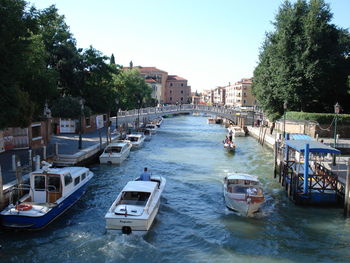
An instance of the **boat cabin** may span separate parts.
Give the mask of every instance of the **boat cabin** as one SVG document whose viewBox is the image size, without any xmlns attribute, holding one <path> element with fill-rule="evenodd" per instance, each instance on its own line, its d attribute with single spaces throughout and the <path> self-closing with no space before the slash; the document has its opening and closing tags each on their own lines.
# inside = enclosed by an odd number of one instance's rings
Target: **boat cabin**
<svg viewBox="0 0 350 263">
<path fill-rule="evenodd" d="M 37 203 L 55 203 L 59 199 L 68 195 L 88 181 L 87 178 L 89 174 L 89 169 L 82 167 L 71 167 L 67 168 L 55 169 L 48 168 L 50 169 L 34 172 L 30 176 L 30 188 L 31 188 L 29 200 L 24 200 Z"/>
</svg>

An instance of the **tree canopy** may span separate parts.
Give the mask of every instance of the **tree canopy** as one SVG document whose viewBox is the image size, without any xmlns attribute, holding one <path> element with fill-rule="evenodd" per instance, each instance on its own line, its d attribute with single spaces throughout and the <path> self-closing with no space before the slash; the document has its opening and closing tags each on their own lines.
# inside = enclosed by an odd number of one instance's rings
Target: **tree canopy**
<svg viewBox="0 0 350 263">
<path fill-rule="evenodd" d="M 333 112 L 333 106 L 337 101 L 342 105 L 344 110 L 348 110 L 346 104 L 349 99 L 349 87 L 347 81 L 350 71 L 350 37 L 348 31 L 338 28 L 331 23 L 332 14 L 328 5 L 322 0 L 299 0 L 293 4 L 287 1 L 282 4 L 273 23 L 274 31 L 267 34 L 260 52 L 258 65 L 255 69 L 253 81 L 253 91 L 260 106 L 268 113 L 277 116 L 283 114 L 283 105 L 286 101 L 288 110 L 319 112 Z"/>
<path fill-rule="evenodd" d="M 0 116 L 0 128 L 21 126 L 26 127 L 33 121 L 41 119 L 45 103 L 48 102 L 55 117 L 76 118 L 81 112 L 79 101 L 84 100 L 85 114 L 91 113 L 109 113 L 116 110 L 116 98 L 119 108 L 126 109 L 136 108 L 142 105 L 149 105 L 152 101 L 150 97 L 151 91 L 138 71 L 131 71 L 121 70 L 121 66 L 115 63 L 114 54 L 110 59 L 91 46 L 87 49 L 77 48 L 74 37 L 65 21 L 65 17 L 59 14 L 57 9 L 54 5 L 40 11 L 31 7 L 23 0 L 1 0 L 0 5 L 0 47 L 2 51 L 2 58 L 0 62 L 0 105 L 2 109 Z"/>
</svg>

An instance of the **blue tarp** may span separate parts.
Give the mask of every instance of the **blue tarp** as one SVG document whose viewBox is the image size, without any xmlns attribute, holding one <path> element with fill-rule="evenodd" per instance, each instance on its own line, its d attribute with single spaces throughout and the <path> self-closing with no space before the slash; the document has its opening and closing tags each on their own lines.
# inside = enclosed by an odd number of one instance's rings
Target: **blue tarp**
<svg viewBox="0 0 350 263">
<path fill-rule="evenodd" d="M 290 139 L 293 140 L 308 140 L 313 141 L 314 139 L 308 135 L 302 134 L 289 134 Z"/>
<path fill-rule="evenodd" d="M 309 144 L 309 152 L 312 153 L 331 153 L 338 154 L 342 153 L 338 150 L 332 147 L 326 145 L 322 143 L 316 141 L 304 140 L 287 140 L 286 143 L 288 146 L 296 150 L 296 151 L 304 153 L 306 143 L 307 144 Z"/>
</svg>

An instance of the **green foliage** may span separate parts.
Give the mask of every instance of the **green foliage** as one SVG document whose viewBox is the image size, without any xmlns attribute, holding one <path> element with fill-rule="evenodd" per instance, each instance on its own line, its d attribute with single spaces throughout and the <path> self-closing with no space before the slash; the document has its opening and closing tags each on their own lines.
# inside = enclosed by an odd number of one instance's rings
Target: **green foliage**
<svg viewBox="0 0 350 263">
<path fill-rule="evenodd" d="M 54 101 L 51 107 L 52 116 L 54 117 L 69 118 L 79 118 L 82 114 L 82 107 L 79 98 L 72 97 L 70 96 L 65 96 L 67 97 L 62 97 L 57 100 Z M 91 115 L 91 110 L 88 106 L 84 105 L 83 111 L 85 116 L 87 116 Z"/>
<path fill-rule="evenodd" d="M 118 75 L 114 75 L 114 87 L 115 85 L 117 95 L 119 99 L 119 107 L 124 110 L 128 110 L 153 105 L 154 102 L 151 97 L 152 90 L 150 86 L 146 83 L 144 79 L 140 74 L 139 70 L 135 69 L 122 70 Z"/>
<path fill-rule="evenodd" d="M 295 4 L 285 1 L 281 6 L 274 22 L 275 31 L 267 34 L 259 56 L 259 63 L 254 72 L 253 85 L 253 91 L 261 107 L 269 114 L 276 114 L 282 117 L 284 100 L 288 102 L 288 110 L 311 111 L 332 111 L 334 103 L 338 101 L 341 105 L 345 105 L 350 98 L 347 91 L 346 79 L 350 72 L 350 60 L 348 55 L 350 50 L 350 39 L 348 31 L 336 28 L 331 22 L 332 15 L 328 6 L 323 0 L 315 0 L 308 2 L 304 0 L 298 0 Z"/>
<path fill-rule="evenodd" d="M 301 112 L 297 112 L 291 111 L 286 113 L 286 118 L 289 120 L 299 120 L 304 121 L 304 120 L 317 122 L 321 124 L 331 124 L 335 116 L 335 114 L 325 113 L 317 113 Z M 350 114 L 338 114 L 337 118 L 337 122 L 341 124 L 350 124 Z"/>
</svg>

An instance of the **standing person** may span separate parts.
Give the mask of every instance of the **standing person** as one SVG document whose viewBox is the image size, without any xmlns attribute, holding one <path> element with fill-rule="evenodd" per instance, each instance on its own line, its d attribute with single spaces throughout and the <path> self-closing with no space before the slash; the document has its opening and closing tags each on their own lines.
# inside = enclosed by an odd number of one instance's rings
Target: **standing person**
<svg viewBox="0 0 350 263">
<path fill-rule="evenodd" d="M 233 132 L 232 129 L 230 129 L 229 134 L 229 139 L 232 143 Z"/>
<path fill-rule="evenodd" d="M 140 176 L 140 179 L 143 181 L 150 181 L 150 177 L 151 175 L 148 171 L 147 166 L 146 168 L 145 166 L 144 171 Z"/>
</svg>

